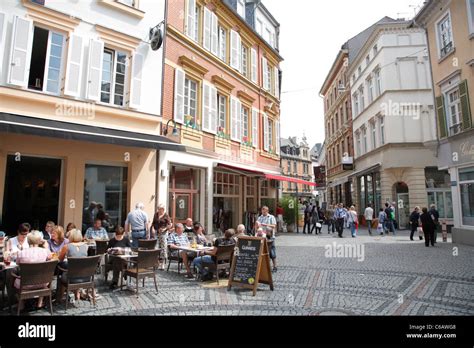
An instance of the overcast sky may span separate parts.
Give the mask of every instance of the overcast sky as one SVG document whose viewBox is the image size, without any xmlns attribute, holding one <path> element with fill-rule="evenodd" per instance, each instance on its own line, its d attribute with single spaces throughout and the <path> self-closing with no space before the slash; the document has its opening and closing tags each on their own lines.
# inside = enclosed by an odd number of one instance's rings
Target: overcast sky
<svg viewBox="0 0 474 348">
<path fill-rule="evenodd" d="M 415 7 L 419 8 L 424 0 L 293 0 L 289 1 L 277 0 L 262 0 L 265 5 L 281 25 L 280 34 L 280 53 L 285 60 L 281 65 L 283 72 L 281 111 L 281 137 L 296 136 L 301 138 L 304 132 L 311 146 L 324 140 L 324 112 L 322 100 L 319 96 L 319 91 L 332 64 L 340 48 L 345 42 L 385 16 L 410 19 L 414 16 Z"/>
</svg>

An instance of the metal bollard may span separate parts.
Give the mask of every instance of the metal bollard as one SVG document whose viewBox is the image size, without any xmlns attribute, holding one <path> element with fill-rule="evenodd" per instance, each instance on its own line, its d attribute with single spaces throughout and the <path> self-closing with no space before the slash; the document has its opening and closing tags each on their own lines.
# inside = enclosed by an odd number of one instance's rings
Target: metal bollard
<svg viewBox="0 0 474 348">
<path fill-rule="evenodd" d="M 443 242 L 447 242 L 447 224 L 446 220 L 442 220 L 442 234 Z"/>
</svg>

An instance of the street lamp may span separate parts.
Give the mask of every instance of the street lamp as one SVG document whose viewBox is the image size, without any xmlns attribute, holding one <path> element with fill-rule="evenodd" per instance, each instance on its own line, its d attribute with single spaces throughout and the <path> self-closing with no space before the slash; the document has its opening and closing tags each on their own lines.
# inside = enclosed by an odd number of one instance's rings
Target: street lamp
<svg viewBox="0 0 474 348">
<path fill-rule="evenodd" d="M 169 125 L 172 121 L 173 125 L 172 135 L 171 133 L 171 135 L 175 137 L 178 136 L 178 131 L 176 122 L 172 119 L 170 119 L 166 124 L 166 126 L 163 126 L 162 129 L 162 133 L 165 137 L 166 136 L 168 135 L 168 131 Z"/>
</svg>

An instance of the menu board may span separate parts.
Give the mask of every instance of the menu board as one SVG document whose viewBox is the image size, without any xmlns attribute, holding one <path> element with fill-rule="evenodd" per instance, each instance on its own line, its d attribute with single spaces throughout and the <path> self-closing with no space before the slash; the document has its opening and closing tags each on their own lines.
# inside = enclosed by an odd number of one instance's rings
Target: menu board
<svg viewBox="0 0 474 348">
<path fill-rule="evenodd" d="M 256 278 L 261 244 L 261 240 L 249 240 L 239 239 L 236 247 L 235 254 L 235 267 L 233 275 L 233 280 L 240 283 L 252 285 L 254 284 Z"/>
</svg>

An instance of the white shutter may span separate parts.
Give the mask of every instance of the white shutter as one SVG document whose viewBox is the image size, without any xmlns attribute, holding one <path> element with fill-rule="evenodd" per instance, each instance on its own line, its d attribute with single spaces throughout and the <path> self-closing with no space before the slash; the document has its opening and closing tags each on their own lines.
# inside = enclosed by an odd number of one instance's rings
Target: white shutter
<svg viewBox="0 0 474 348">
<path fill-rule="evenodd" d="M 263 116 L 264 132 L 263 131 L 264 143 L 264 150 L 268 152 L 269 150 L 269 141 L 268 134 L 269 136 L 268 123 L 268 117 L 264 112 Z"/>
<path fill-rule="evenodd" d="M 258 70 L 257 51 L 253 48 L 251 48 L 251 78 L 252 82 L 257 83 Z"/>
<path fill-rule="evenodd" d="M 186 30 L 185 30 L 187 35 L 196 41 L 198 40 L 195 36 L 195 29 L 196 21 L 195 17 L 196 5 L 196 0 L 187 0 L 186 26 Z"/>
<path fill-rule="evenodd" d="M 279 95 L 279 71 L 277 67 L 274 67 L 274 94 L 277 98 Z"/>
<path fill-rule="evenodd" d="M 215 134 L 217 131 L 218 108 L 218 101 L 217 90 L 214 86 L 210 86 L 210 126 L 211 132 Z"/>
<path fill-rule="evenodd" d="M 132 62 L 131 79 L 130 91 L 129 106 L 133 108 L 139 108 L 141 103 L 141 95 L 142 77 L 142 73 L 144 58 L 143 54 L 135 53 L 132 58 Z"/>
<path fill-rule="evenodd" d="M 33 22 L 29 19 L 15 16 L 13 26 L 11 46 L 10 57 L 7 82 L 10 84 L 22 87 L 27 87 L 29 75 L 29 67 L 31 59 L 31 50 L 33 38 Z"/>
<path fill-rule="evenodd" d="M 212 12 L 206 7 L 204 7 L 204 11 L 203 32 L 203 47 L 209 51 L 211 50 L 211 32 Z"/>
<path fill-rule="evenodd" d="M 263 82 L 263 86 L 265 90 L 269 90 L 269 84 L 267 71 L 268 67 L 268 63 L 266 58 L 264 57 L 262 57 L 262 72 Z"/>
<path fill-rule="evenodd" d="M 241 101 L 237 100 L 237 118 L 236 116 L 237 122 L 237 141 L 240 142 L 242 141 L 243 133 L 243 118 L 242 113 L 243 113 Z"/>
<path fill-rule="evenodd" d="M 239 124 L 238 119 L 240 112 L 238 108 L 238 102 L 236 98 L 231 97 L 231 140 L 239 141 L 238 136 L 238 132 L 239 134 L 238 128 Z"/>
<path fill-rule="evenodd" d="M 81 84 L 82 75 L 83 55 L 83 37 L 73 34 L 71 34 L 68 39 L 68 51 L 66 69 L 64 89 L 64 94 L 75 97 L 79 97 L 82 85 Z"/>
<path fill-rule="evenodd" d="M 219 46 L 219 42 L 218 23 L 218 19 L 215 13 L 211 13 L 211 20 L 212 18 L 211 25 L 211 51 L 214 55 L 218 56 Z"/>
<path fill-rule="evenodd" d="M 202 129 L 207 132 L 211 131 L 210 100 L 210 85 L 204 82 L 203 81 L 202 106 Z"/>
<path fill-rule="evenodd" d="M 183 124 L 184 122 L 184 104 L 185 74 L 183 70 L 177 68 L 175 71 L 175 75 L 174 104 L 174 118 L 175 122 Z"/>
<path fill-rule="evenodd" d="M 231 30 L 231 54 L 230 65 L 235 69 L 240 70 L 241 48 L 241 40 L 239 34 L 233 30 Z"/>
<path fill-rule="evenodd" d="M 224 31 L 219 31 L 219 56 L 222 60 L 226 61 L 226 51 L 227 47 L 226 40 L 226 32 Z M 221 49 L 224 48 L 224 50 Z"/>
<path fill-rule="evenodd" d="M 88 99 L 96 101 L 100 101 L 101 84 L 102 70 L 103 60 L 104 42 L 91 38 L 89 48 L 88 71 L 87 92 L 86 94 Z"/>
<path fill-rule="evenodd" d="M 281 122 L 277 121 L 275 123 L 275 151 L 277 155 L 280 155 L 280 123 Z"/>
<path fill-rule="evenodd" d="M 252 121 L 251 119 L 252 125 L 252 141 L 253 147 L 258 148 L 258 139 L 259 141 L 258 135 L 258 131 L 259 113 L 257 109 L 252 108 Z"/>
<path fill-rule="evenodd" d="M 5 52 L 4 46 L 5 42 L 5 35 L 6 29 L 5 31 L 6 23 L 6 17 L 5 13 L 0 12 L 0 52 L 2 52 L 0 55 L 0 77 L 2 76 L 3 66 L 3 52 Z"/>
</svg>

